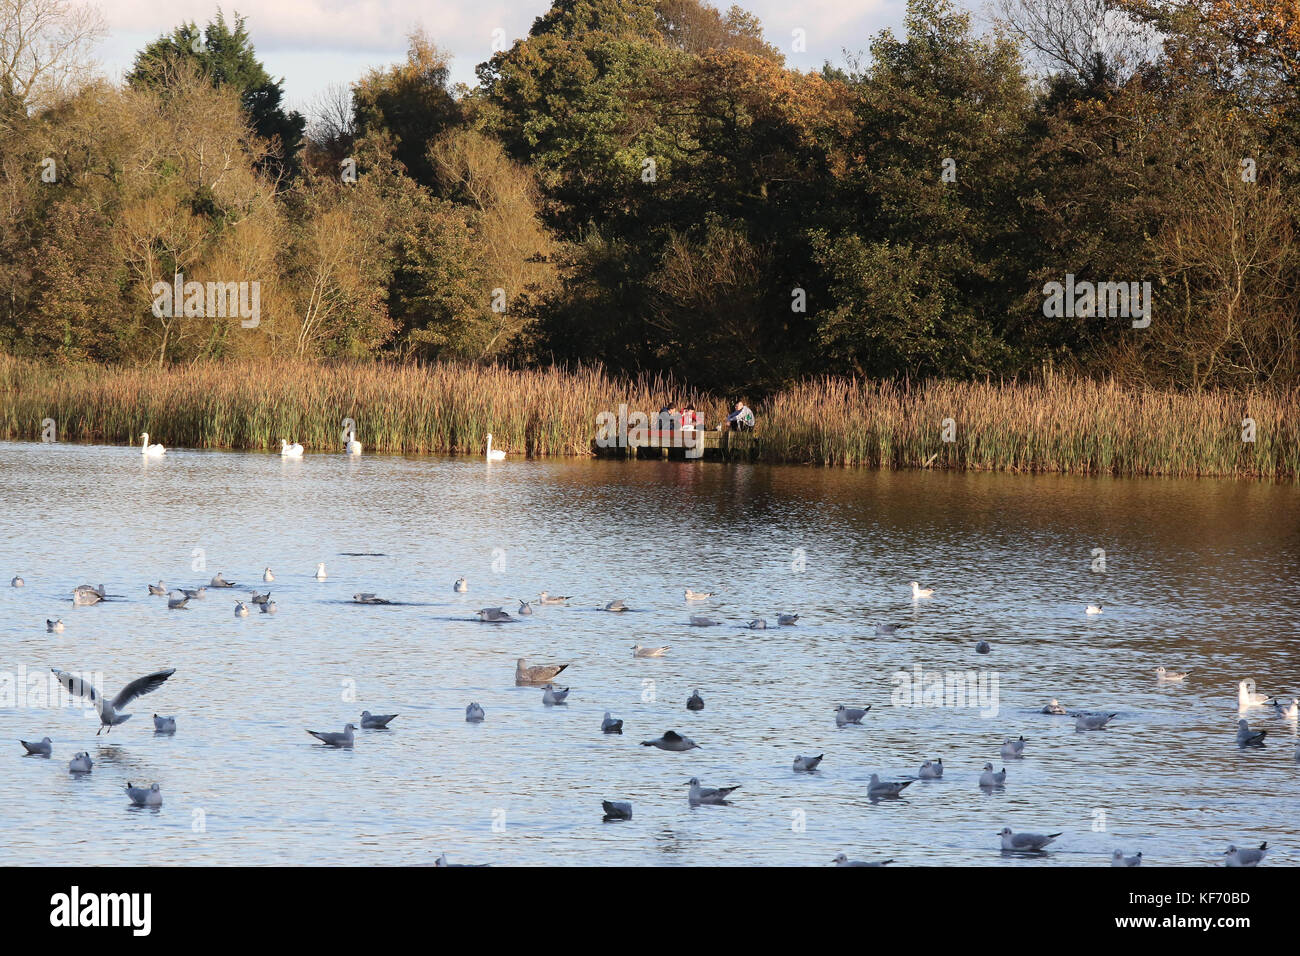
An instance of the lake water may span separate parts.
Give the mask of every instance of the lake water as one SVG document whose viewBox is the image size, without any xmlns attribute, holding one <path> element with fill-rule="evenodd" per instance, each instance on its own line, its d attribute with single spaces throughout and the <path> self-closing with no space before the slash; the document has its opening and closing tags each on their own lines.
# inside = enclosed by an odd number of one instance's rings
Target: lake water
<svg viewBox="0 0 1300 956">
<path fill-rule="evenodd" d="M 1271 844 L 1270 864 L 1300 863 L 1295 722 L 1258 708 L 1247 716 L 1270 734 L 1262 751 L 1236 748 L 1236 681 L 1251 677 L 1266 694 L 1300 690 L 1300 489 L 1225 481 L 1124 480 L 919 472 L 891 473 L 700 463 L 306 456 L 172 450 L 152 463 L 130 448 L 0 443 L 0 577 L 22 574 L 26 588 L 0 587 L 0 670 L 10 681 L 0 708 L 0 817 L 9 863 L 428 864 L 444 851 L 454 863 L 615 865 L 828 864 L 837 853 L 913 865 L 1105 865 L 1116 847 L 1158 866 L 1219 863 L 1228 844 Z M 128 707 L 136 716 L 104 736 L 84 710 L 14 698 L 13 682 L 52 667 L 101 674 L 108 694 L 155 668 L 177 668 L 169 683 Z M 998 706 L 901 706 L 897 673 L 979 673 Z M 249 589 L 213 590 L 181 612 L 145 592 L 147 582 L 195 588 L 217 573 L 258 588 L 269 564 L 278 615 L 233 616 Z M 543 708 L 540 689 L 512 686 L 517 657 L 567 663 L 568 705 Z M 573 596 L 572 602 L 502 626 L 477 622 L 472 611 L 544 590 Z M 362 731 L 350 752 L 323 748 L 304 729 L 337 730 L 364 710 L 400 714 L 388 732 Z M 912 777 L 926 757 L 944 759 L 944 780 L 915 782 L 898 800 L 869 801 L 867 779 Z M 1002 827 L 1064 834 L 1038 859 L 1002 855 L 996 833 Z M 1037 713 L 1052 696 L 1071 708 L 1119 712 L 1104 732 L 1075 732 L 1073 719 Z M 707 786 L 741 785 L 730 807 L 688 807 L 686 782 L 695 775 Z M 121 787 L 158 781 L 166 801 L 160 810 L 131 809 Z M 683 755 L 637 745 L 672 728 L 702 745 Z M 1006 790 L 983 793 L 976 782 L 986 760 L 1009 770 Z M 114 600 L 73 608 L 70 590 L 102 582 Z M 633 822 L 602 824 L 601 799 L 632 801 Z M 861 726 L 835 727 L 838 704 L 872 707 Z M 53 738 L 54 758 L 23 757 L 18 739 Z M 1185 685 L 1158 685 L 1152 671 L 1159 665 L 1193 672 Z M 67 760 L 84 748 L 97 763 L 88 777 L 69 776 Z M 817 774 L 792 773 L 795 754 L 826 754 Z M 633 660 L 633 643 L 673 646 L 664 659 Z M 369 608 L 348 602 L 360 590 L 405 603 Z M 1002 739 L 1024 735 L 1025 759 L 1000 758 Z M 176 716 L 175 736 L 154 736 L 152 713 Z M 604 710 L 626 721 L 622 737 L 599 732 Z M 934 599 L 912 602 L 910 581 L 937 588 Z M 717 591 L 715 599 L 686 604 L 684 587 Z M 463 720 L 471 699 L 488 712 L 481 726 Z M 875 623 L 909 624 L 892 638 L 874 637 Z M 616 597 L 635 610 L 620 616 L 597 609 Z M 774 627 L 777 611 L 800 613 L 796 627 Z M 717 627 L 689 627 L 692 612 L 724 621 Z M 683 704 L 696 687 L 707 703 L 697 714 Z M 739 626 L 757 616 L 773 625 L 764 633 Z M 1105 549 L 1105 573 L 1092 570 L 1095 548 Z"/>
</svg>

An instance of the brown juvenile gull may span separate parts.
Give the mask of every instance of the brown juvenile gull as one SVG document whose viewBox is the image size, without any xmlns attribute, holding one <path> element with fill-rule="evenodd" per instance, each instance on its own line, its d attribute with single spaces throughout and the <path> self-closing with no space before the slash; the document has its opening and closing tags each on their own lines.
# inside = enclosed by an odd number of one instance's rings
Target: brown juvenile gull
<svg viewBox="0 0 1300 956">
<path fill-rule="evenodd" d="M 516 686 L 542 685 L 550 682 L 570 665 L 567 664 L 556 665 L 548 664 L 526 666 L 525 658 L 520 657 L 517 661 L 515 680 Z"/>
</svg>

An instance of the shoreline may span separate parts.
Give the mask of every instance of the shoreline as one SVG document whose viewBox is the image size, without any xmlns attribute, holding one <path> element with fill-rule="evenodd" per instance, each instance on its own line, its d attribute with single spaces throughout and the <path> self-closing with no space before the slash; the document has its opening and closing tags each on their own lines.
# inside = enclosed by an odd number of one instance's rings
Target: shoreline
<svg viewBox="0 0 1300 956">
<path fill-rule="evenodd" d="M 436 364 L 211 363 L 163 369 L 52 365 L 0 355 L 0 439 L 40 441 L 52 426 L 55 440 L 71 444 L 134 445 L 141 433 L 174 448 L 273 451 L 282 437 L 312 452 L 339 452 L 349 419 L 366 453 L 480 455 L 488 432 L 513 457 L 593 457 L 597 414 L 626 406 L 652 414 L 668 403 L 694 402 L 708 424 L 722 420 L 729 399 L 706 395 L 663 378 L 613 379 L 598 368 L 516 370 L 495 366 Z M 1116 384 L 1057 375 L 1038 383 L 935 381 L 912 383 L 825 378 L 800 381 L 755 405 L 762 463 L 899 470 L 992 471 L 1125 477 L 1206 477 L 1293 481 L 1300 475 L 1300 391 L 1192 392 L 1123 389 Z"/>
</svg>

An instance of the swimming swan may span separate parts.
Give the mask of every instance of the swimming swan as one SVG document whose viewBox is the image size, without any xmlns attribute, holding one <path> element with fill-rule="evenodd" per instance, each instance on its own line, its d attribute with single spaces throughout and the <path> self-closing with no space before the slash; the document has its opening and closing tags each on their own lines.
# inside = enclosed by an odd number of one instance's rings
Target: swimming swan
<svg viewBox="0 0 1300 956">
<path fill-rule="evenodd" d="M 492 445 L 493 437 L 491 433 L 486 434 L 486 460 L 491 461 L 497 461 L 504 460 L 506 456 L 506 452 L 499 450 L 493 450 Z"/>
<path fill-rule="evenodd" d="M 142 455 L 145 457 L 162 457 L 165 453 L 165 447 L 161 444 L 155 444 L 151 445 L 147 442 L 149 438 L 148 433 L 142 433 L 141 437 L 142 443 Z"/>
</svg>

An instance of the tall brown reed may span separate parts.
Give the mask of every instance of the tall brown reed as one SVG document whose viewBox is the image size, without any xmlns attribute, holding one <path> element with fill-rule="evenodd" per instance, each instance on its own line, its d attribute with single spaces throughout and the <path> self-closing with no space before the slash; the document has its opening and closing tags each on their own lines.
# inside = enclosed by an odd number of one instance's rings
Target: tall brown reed
<svg viewBox="0 0 1300 956">
<path fill-rule="evenodd" d="M 614 379 L 597 368 L 513 370 L 497 366 L 279 363 L 203 364 L 162 370 L 48 365 L 0 355 L 0 437 L 37 440 L 44 418 L 55 419 L 60 440 L 132 444 L 144 430 L 171 447 L 275 449 L 282 437 L 313 450 L 340 450 L 344 418 L 354 419 L 361 442 L 372 452 L 481 454 L 488 431 L 510 453 L 543 456 L 590 455 L 597 413 L 627 405 L 652 414 L 669 401 L 693 400 L 711 426 L 725 416 L 725 402 L 662 378 Z M 1240 476 L 1293 479 L 1300 475 L 1300 391 L 1183 393 L 1122 388 L 1112 383 L 1059 377 L 1037 384 L 940 381 L 915 384 L 824 378 L 797 383 L 758 407 L 760 454 L 765 461 L 885 468 L 930 467 L 1113 475 Z M 1255 421 L 1255 442 L 1242 441 L 1243 418 Z M 952 419 L 952 441 L 944 441 L 944 419 Z"/>
</svg>

